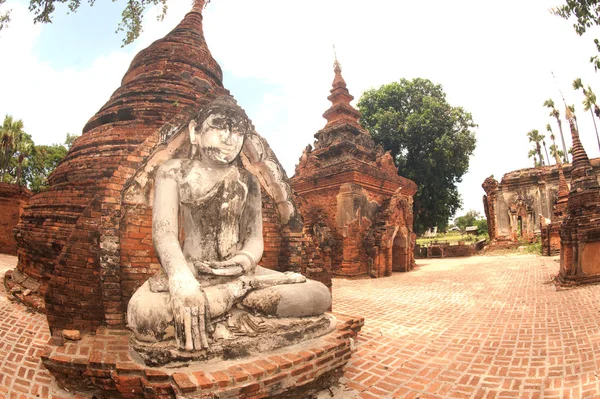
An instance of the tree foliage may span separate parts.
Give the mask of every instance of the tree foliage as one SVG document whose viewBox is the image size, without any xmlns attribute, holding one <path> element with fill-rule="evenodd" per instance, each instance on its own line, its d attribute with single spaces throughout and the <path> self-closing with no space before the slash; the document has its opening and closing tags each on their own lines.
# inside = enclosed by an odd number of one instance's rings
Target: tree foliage
<svg viewBox="0 0 600 399">
<path fill-rule="evenodd" d="M 123 45 L 130 44 L 138 38 L 142 31 L 142 19 L 143 13 L 149 6 L 162 4 L 162 12 L 158 15 L 158 19 L 162 21 L 167 11 L 167 4 L 168 0 L 127 0 L 121 15 L 122 17 L 117 27 L 116 32 L 125 32 L 125 37 L 123 40 Z M 57 4 L 66 4 L 70 12 L 73 13 L 77 11 L 81 5 L 82 0 L 30 0 L 29 5 L 29 9 L 34 15 L 34 23 L 51 23 L 53 14 Z M 6 27 L 10 21 L 10 10 L 6 10 L 3 14 L 0 14 L 0 30 Z M 86 0 L 91 7 L 95 4 L 96 0 Z M 0 6 L 6 1 L 0 0 Z M 114 2 L 118 0 L 111 0 Z"/>
<path fill-rule="evenodd" d="M 472 129 L 476 127 L 471 115 L 460 107 L 454 107 L 449 104 L 441 85 L 435 84 L 426 79 L 416 78 L 411 81 L 404 79 L 365 92 L 359 101 L 358 106 L 362 114 L 361 122 L 366 129 L 370 131 L 375 141 L 383 145 L 386 150 L 390 150 L 398 168 L 398 173 L 416 182 L 419 188 L 415 198 L 415 216 L 414 227 L 417 234 L 436 226 L 441 230 L 445 229 L 449 220 L 460 207 L 462 202 L 456 186 L 468 169 L 470 156 L 474 151 L 476 143 L 475 135 Z"/>
<path fill-rule="evenodd" d="M 544 166 L 545 164 L 543 156 L 541 151 L 541 147 L 540 142 L 543 142 L 545 137 L 539 133 L 540 132 L 536 129 L 532 129 L 531 131 L 527 133 L 527 136 L 529 140 L 529 142 L 533 142 L 535 146 L 535 150 L 540 160 L 540 166 Z"/>
<path fill-rule="evenodd" d="M 552 8 L 551 13 L 565 19 L 575 18 L 575 21 L 573 25 L 577 34 L 581 36 L 590 28 L 594 26 L 600 25 L 600 0 L 566 0 L 566 4 L 565 4 Z M 596 55 L 591 57 L 590 58 L 590 62 L 595 65 L 596 71 L 600 66 L 600 56 Z M 596 38 L 594 42 L 598 51 L 600 52 L 600 41 Z"/>
<path fill-rule="evenodd" d="M 45 145 L 36 146 L 36 154 L 29 159 L 27 164 L 23 167 L 23 172 L 26 183 L 30 190 L 34 192 L 38 192 L 46 188 L 47 188 L 47 179 L 50 174 L 67 154 L 67 149 L 64 145 L 57 144 Z"/>
<path fill-rule="evenodd" d="M 12 10 L 7 10 L 3 12 L 0 12 L 0 31 L 8 25 L 10 21 L 10 11 Z M 2 6 L 5 2 L 5 0 L 0 0 L 0 6 Z"/>
<path fill-rule="evenodd" d="M 473 210 L 469 210 L 465 215 L 457 217 L 454 221 L 454 223 L 460 230 L 463 235 L 467 227 L 476 225 L 476 222 L 480 216 L 479 212 Z"/>
<path fill-rule="evenodd" d="M 23 131 L 24 125 L 21 119 L 15 120 L 11 115 L 6 115 L 3 123 L 0 127 L 0 180 L 4 182 L 24 185 L 34 192 L 41 191 L 47 187 L 47 179 L 50 174 L 66 155 L 69 147 L 78 136 L 67 134 L 65 144 L 42 145 L 36 146 L 30 135 Z"/>
</svg>

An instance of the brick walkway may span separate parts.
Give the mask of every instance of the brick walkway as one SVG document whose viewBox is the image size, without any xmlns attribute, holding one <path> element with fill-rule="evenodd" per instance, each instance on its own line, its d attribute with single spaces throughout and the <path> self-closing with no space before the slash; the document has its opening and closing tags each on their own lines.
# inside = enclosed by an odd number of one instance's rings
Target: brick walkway
<svg viewBox="0 0 600 399">
<path fill-rule="evenodd" d="M 600 376 L 595 375 L 600 366 L 600 285 L 559 291 L 549 282 L 559 267 L 554 259 L 534 256 L 482 257 L 420 261 L 416 271 L 381 279 L 347 280 L 335 279 L 334 284 L 334 308 L 338 312 L 365 316 L 366 322 L 357 345 L 358 350 L 348 366 L 341 388 L 333 390 L 336 398 L 566 398 L 600 398 Z M 8 301 L 2 287 L 0 294 L 0 398 L 24 399 L 69 397 L 67 393 L 51 385 L 51 380 L 37 360 L 37 353 L 49 337 L 44 317 L 26 312 L 22 306 Z M 0 255 L 0 276 L 16 262 L 14 257 Z"/>
</svg>

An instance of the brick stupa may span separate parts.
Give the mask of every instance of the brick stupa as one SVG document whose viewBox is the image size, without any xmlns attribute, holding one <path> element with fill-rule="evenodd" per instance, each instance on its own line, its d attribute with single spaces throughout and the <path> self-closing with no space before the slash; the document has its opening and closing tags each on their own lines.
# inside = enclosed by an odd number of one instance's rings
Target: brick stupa
<svg viewBox="0 0 600 399">
<path fill-rule="evenodd" d="M 573 157 L 570 189 L 567 201 L 567 214 L 562 223 L 560 231 L 561 245 L 560 258 L 559 281 L 564 284 L 576 284 L 596 282 L 600 281 L 600 184 L 588 157 L 582 145 L 574 120 L 573 114 L 567 109 L 567 118 L 570 125 L 573 147 L 572 153 Z"/>
<path fill-rule="evenodd" d="M 87 124 L 65 159 L 50 177 L 50 189 L 32 197 L 17 228 L 19 262 L 16 271 L 8 272 L 5 282 L 11 293 L 16 286 L 31 287 L 31 294 L 16 297 L 34 306 L 45 309 L 52 337 L 42 356 L 43 364 L 64 387 L 100 397 L 156 398 L 259 397 L 306 397 L 337 382 L 352 354 L 351 343 L 363 324 L 364 319 L 337 315 L 337 327 L 301 346 L 280 347 L 275 357 L 270 350 L 250 358 L 241 351 L 225 359 L 213 359 L 208 369 L 196 362 L 190 368 L 186 363 L 158 370 L 140 361 L 130 348 L 125 313 L 131 295 L 160 267 L 152 246 L 152 212 L 154 176 L 159 165 L 169 158 L 183 158 L 189 155 L 188 123 L 198 111 L 218 94 L 224 93 L 221 70 L 209 52 L 202 31 L 203 0 L 196 0 L 191 11 L 174 30 L 139 53 L 134 59 L 122 82 L 110 99 Z M 263 207 L 266 265 L 281 270 L 294 270 L 330 284 L 330 278 L 323 266 L 321 251 L 311 234 L 296 216 L 284 224 L 281 210 L 295 208 L 290 198 L 275 198 L 274 193 L 292 193 L 284 173 L 276 186 L 263 187 Z M 278 174 L 280 165 L 264 140 L 260 148 Z M 245 139 L 252 141 L 259 135 L 252 130 Z M 82 340 L 68 341 L 78 335 Z"/>
<path fill-rule="evenodd" d="M 381 146 L 375 144 L 371 136 L 359 123 L 360 113 L 350 103 L 354 98 L 349 92 L 342 76 L 341 66 L 336 58 L 334 65 L 335 76 L 329 99 L 333 105 L 322 115 L 327 121 L 324 128 L 315 134 L 314 150 L 309 144 L 303 153 L 295 174 L 291 179 L 293 188 L 302 200 L 299 210 L 307 227 L 313 229 L 321 247 L 326 251 L 325 261 L 334 274 L 342 276 L 357 276 L 370 275 L 374 277 L 389 276 L 393 271 L 408 271 L 414 267 L 413 196 L 418 188 L 414 182 L 399 175 L 389 152 L 385 152 Z"/>
<path fill-rule="evenodd" d="M 48 179 L 50 188 L 32 197 L 17 228 L 18 253 L 19 261 L 14 277 L 37 281 L 40 285 L 38 293 L 46 298 L 46 309 L 51 330 L 66 328 L 91 331 L 103 324 L 122 326 L 125 319 L 122 286 L 137 285 L 130 277 L 145 275 L 152 264 L 157 264 L 157 259 L 141 252 L 151 247 L 149 220 L 140 220 L 128 227 L 119 224 L 127 216 L 121 207 L 122 191 L 144 159 L 184 121 L 189 119 L 216 90 L 223 90 L 221 69 L 208 50 L 202 31 L 203 0 L 197 0 L 192 9 L 174 30 L 136 55 L 118 88 L 107 102 L 89 121 L 65 158 Z M 121 228 L 135 230 L 140 241 L 120 246 Z M 122 259 L 126 266 L 139 266 L 132 274 L 118 268 Z"/>
<path fill-rule="evenodd" d="M 563 221 L 567 215 L 568 211 L 567 208 L 569 192 L 569 187 L 558 155 L 556 159 L 559 178 L 556 204 L 554 204 L 553 211 L 553 217 L 550 223 L 545 223 L 545 219 L 540 218 L 540 225 L 542 248 L 542 255 L 547 256 L 551 256 L 560 253 L 560 229 Z"/>
</svg>

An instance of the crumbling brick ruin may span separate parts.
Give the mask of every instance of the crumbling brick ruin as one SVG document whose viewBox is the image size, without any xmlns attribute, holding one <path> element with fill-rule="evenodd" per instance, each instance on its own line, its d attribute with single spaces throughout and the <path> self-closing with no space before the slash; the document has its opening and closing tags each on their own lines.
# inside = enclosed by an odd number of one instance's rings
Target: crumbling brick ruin
<svg viewBox="0 0 600 399">
<path fill-rule="evenodd" d="M 531 240 L 541 235 L 543 244 L 543 254 L 548 255 L 558 253 L 559 246 L 558 228 L 565 213 L 567 187 L 566 183 L 571 176 L 574 165 L 564 164 L 560 170 L 557 165 L 522 169 L 507 173 L 503 176 L 500 183 L 492 177 L 488 177 L 482 184 L 485 194 L 483 200 L 492 247 L 514 246 L 521 240 Z M 590 160 L 592 167 L 597 176 L 600 171 L 600 158 Z M 561 182 L 563 172 L 565 180 Z"/>
<path fill-rule="evenodd" d="M 567 201 L 567 213 L 562 222 L 560 229 L 561 248 L 560 257 L 559 281 L 564 284 L 580 284 L 600 281 L 600 186 L 597 172 L 590 162 L 579 138 L 572 114 L 567 113 L 571 131 L 573 145 L 572 158 L 571 183 Z"/>
<path fill-rule="evenodd" d="M 17 243 L 15 240 L 13 231 L 17 224 L 22 213 L 32 194 L 30 190 L 20 185 L 4 183 L 0 183 L 0 253 L 12 255 L 17 255 Z"/>
<path fill-rule="evenodd" d="M 375 145 L 371 136 L 359 123 L 360 113 L 349 104 L 354 98 L 348 91 L 337 59 L 334 66 L 335 77 L 329 99 L 333 104 L 323 115 L 327 122 L 326 126 L 315 134 L 314 150 L 309 144 L 305 149 L 296 168 L 296 174 L 291 178 L 293 190 L 300 196 L 299 209 L 307 228 L 312 229 L 324 256 L 326 268 L 330 268 L 335 275 L 346 276 L 358 276 L 369 275 L 373 277 L 389 276 L 394 271 L 410 271 L 414 266 L 414 246 L 416 237 L 413 231 L 413 196 L 418 188 L 414 182 L 399 175 L 389 152 L 385 152 L 381 146 Z"/>
<path fill-rule="evenodd" d="M 176 151 L 184 151 L 187 133 L 181 134 L 189 121 L 201 108 L 218 94 L 227 92 L 223 87 L 221 69 L 210 53 L 202 32 L 202 18 L 203 0 L 196 0 L 192 10 L 174 30 L 136 55 L 118 88 L 104 106 L 89 121 L 65 158 L 48 179 L 50 188 L 32 197 L 16 230 L 19 262 L 12 276 L 34 288 L 32 294 L 44 298 L 48 321 L 52 332 L 68 329 L 92 332 L 102 325 L 118 328 L 124 327 L 127 304 L 134 291 L 160 268 L 153 249 L 151 221 L 154 172 L 157 166 Z M 298 271 L 331 287 L 331 276 L 323 264 L 320 250 L 300 222 L 282 224 L 279 219 L 278 203 L 265 192 L 263 196 L 265 249 L 264 266 L 275 269 Z"/>
</svg>

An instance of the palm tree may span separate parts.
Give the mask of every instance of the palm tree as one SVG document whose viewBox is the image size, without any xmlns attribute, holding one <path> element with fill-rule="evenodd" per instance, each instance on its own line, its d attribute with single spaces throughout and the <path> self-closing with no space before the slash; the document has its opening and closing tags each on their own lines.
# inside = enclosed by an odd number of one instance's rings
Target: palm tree
<svg viewBox="0 0 600 399">
<path fill-rule="evenodd" d="M 578 132 L 579 130 L 577 118 L 575 112 L 575 108 L 574 104 L 572 105 L 567 106 L 568 109 L 572 115 L 573 119 L 575 123 L 575 128 L 576 128 Z M 567 118 L 568 120 L 568 117 Z"/>
<path fill-rule="evenodd" d="M 22 145 L 23 137 L 25 133 L 23 130 L 24 125 L 22 120 L 14 120 L 12 116 L 6 115 L 2 125 L 0 128 L 0 170 L 2 181 L 6 182 L 9 176 L 10 162 L 15 153 L 21 149 Z"/>
<path fill-rule="evenodd" d="M 558 160 L 561 158 L 563 158 L 564 154 L 556 145 L 557 144 L 554 144 L 550 145 L 550 151 L 555 159 Z"/>
<path fill-rule="evenodd" d="M 540 142 L 543 141 L 544 137 L 543 135 L 540 135 L 538 129 L 534 129 L 527 133 L 527 136 L 529 140 L 529 141 L 535 143 L 536 150 L 540 160 L 540 165 L 544 167 L 544 159 L 541 150 Z"/>
<path fill-rule="evenodd" d="M 550 136 L 549 136 L 552 142 L 552 143 L 551 147 L 550 145 L 551 153 L 553 153 L 553 157 L 555 157 L 555 155 L 553 151 L 552 152 L 552 147 L 556 148 L 555 136 L 549 123 L 546 125 L 546 129 L 550 134 Z"/>
<path fill-rule="evenodd" d="M 537 158 L 536 158 L 538 153 L 536 149 L 531 149 L 528 154 L 528 158 L 534 157 L 534 167 L 538 167 L 538 165 Z"/>
<path fill-rule="evenodd" d="M 599 149 L 600 149 L 600 138 L 594 116 L 596 114 L 600 119 L 600 108 L 596 104 L 596 97 L 591 88 L 591 86 L 587 85 L 587 91 L 584 87 L 582 82 L 580 78 L 576 78 L 573 83 L 573 88 L 576 90 L 581 88 L 585 98 L 583 99 L 584 111 L 590 111 L 594 125 L 596 135 Z"/>
<path fill-rule="evenodd" d="M 563 160 L 566 164 L 569 162 L 566 156 L 567 151 L 565 143 L 564 138 L 562 127 L 562 122 L 560 119 L 560 115 L 559 111 L 555 108 L 555 104 L 551 98 L 547 100 L 546 100 L 543 105 L 551 109 L 551 111 L 549 115 L 555 118 L 558 124 L 563 148 L 563 153 L 565 157 Z"/>
<path fill-rule="evenodd" d="M 545 140 L 545 136 L 544 135 L 540 135 L 540 136 L 542 140 L 542 144 L 544 148 L 546 156 L 546 159 L 549 166 L 550 164 L 550 159 L 548 154 L 548 150 L 546 146 Z"/>
</svg>

